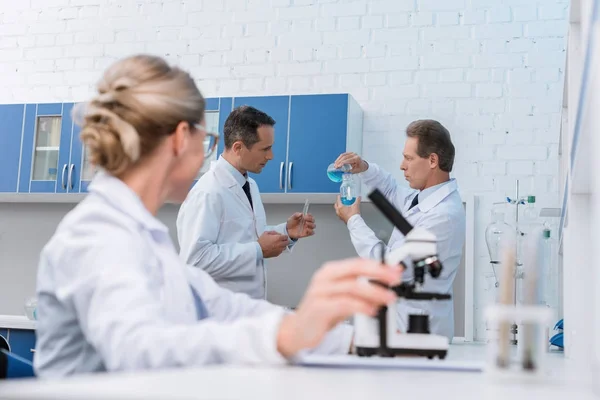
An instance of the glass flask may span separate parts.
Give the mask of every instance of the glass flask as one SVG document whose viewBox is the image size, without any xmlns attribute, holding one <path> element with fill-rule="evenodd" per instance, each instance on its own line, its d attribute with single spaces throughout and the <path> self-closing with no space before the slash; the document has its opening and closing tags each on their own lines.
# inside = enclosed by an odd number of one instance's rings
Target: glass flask
<svg viewBox="0 0 600 400">
<path fill-rule="evenodd" d="M 486 242 L 490 258 L 490 262 L 493 264 L 500 264 L 501 260 L 501 252 L 504 241 L 507 237 L 507 234 L 514 235 L 513 229 L 509 224 L 505 222 L 505 213 L 503 209 L 497 206 L 492 209 L 492 219 L 485 232 Z"/>
<path fill-rule="evenodd" d="M 358 196 L 357 190 L 357 186 L 351 174 L 346 173 L 342 175 L 342 184 L 340 188 L 341 201 L 343 205 L 348 206 L 352 205 L 356 200 L 357 194 Z"/>
<path fill-rule="evenodd" d="M 349 173 L 352 168 L 350 164 L 345 164 L 340 168 L 335 168 L 334 163 L 332 163 L 328 166 L 327 171 L 327 175 L 329 179 L 333 182 L 334 182 L 338 183 L 343 181 L 343 175 Z"/>
</svg>

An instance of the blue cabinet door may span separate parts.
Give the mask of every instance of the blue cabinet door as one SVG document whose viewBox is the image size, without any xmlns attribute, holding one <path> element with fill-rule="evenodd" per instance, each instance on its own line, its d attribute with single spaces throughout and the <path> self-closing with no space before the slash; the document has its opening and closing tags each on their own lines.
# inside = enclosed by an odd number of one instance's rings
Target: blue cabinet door
<svg viewBox="0 0 600 400">
<path fill-rule="evenodd" d="M 348 95 L 339 94 L 331 95 L 299 95 L 291 97 L 288 168 L 291 168 L 290 180 L 286 187 L 286 192 L 305 193 L 335 193 L 339 192 L 340 183 L 333 183 L 327 177 L 326 171 L 329 164 L 333 162 L 340 154 L 346 151 L 346 147 L 348 112 Z"/>
<path fill-rule="evenodd" d="M 218 98 L 206 98 L 205 101 L 205 111 L 219 111 L 220 107 L 220 99 Z"/>
<path fill-rule="evenodd" d="M 31 350 L 35 349 L 35 341 L 36 343 L 35 331 L 33 330 L 10 329 L 9 336 L 9 344 L 11 348 L 11 352 L 24 358 L 32 362 L 34 353 Z"/>
<path fill-rule="evenodd" d="M 19 183 L 19 192 L 46 193 L 66 192 L 66 180 L 68 169 L 68 164 L 64 162 L 60 165 L 61 161 L 68 160 L 71 142 L 71 135 L 70 116 L 65 116 L 62 103 L 52 103 L 50 104 L 35 104 L 26 106 L 22 151 L 21 172 Z"/>
<path fill-rule="evenodd" d="M 71 154 L 73 142 L 73 125 L 72 112 L 74 104 L 72 103 L 63 103 L 62 106 L 61 134 L 60 149 L 58 163 L 61 174 L 56 186 L 56 193 L 62 193 L 73 192 L 73 175 L 75 172 L 75 168 L 71 161 Z"/>
<path fill-rule="evenodd" d="M 269 161 L 260 174 L 249 174 L 254 179 L 255 179 L 262 193 L 283 193 L 285 189 L 285 167 L 288 133 L 289 104 L 290 96 L 271 96 L 269 97 L 239 97 L 234 99 L 234 108 L 245 105 L 254 107 L 266 113 L 276 121 L 275 130 L 275 138 L 273 148 L 273 159 Z"/>
<path fill-rule="evenodd" d="M 33 153 L 33 148 L 35 132 L 37 108 L 37 104 L 27 104 L 25 107 L 21 151 L 21 157 L 19 179 L 19 186 L 18 191 L 21 193 L 29 193 L 30 189 L 31 176 Z"/>
<path fill-rule="evenodd" d="M 21 142 L 23 126 L 25 107 L 23 104 L 0 105 L 0 192 L 11 192 L 16 193 L 18 189 L 19 164 L 21 155 Z"/>
</svg>

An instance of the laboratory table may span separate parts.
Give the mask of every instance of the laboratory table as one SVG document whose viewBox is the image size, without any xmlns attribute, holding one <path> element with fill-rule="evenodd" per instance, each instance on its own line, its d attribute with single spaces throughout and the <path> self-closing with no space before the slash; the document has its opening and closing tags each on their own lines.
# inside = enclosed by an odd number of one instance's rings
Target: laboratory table
<svg viewBox="0 0 600 400">
<path fill-rule="evenodd" d="M 212 399 L 245 399 L 328 400 L 337 399 L 378 400 L 415 398 L 424 399 L 456 399 L 467 400 L 496 399 L 500 400 L 539 399 L 549 400 L 565 398 L 583 400 L 597 398 L 592 394 L 590 371 L 580 371 L 560 354 L 549 354 L 548 370 L 542 380 L 536 383 L 508 380 L 495 380 L 484 372 L 462 372 L 384 369 L 330 368 L 288 366 L 279 368 L 267 367 L 215 366 L 200 368 L 146 372 L 90 375 L 54 381 L 38 379 L 0 383 L 0 399 Z M 447 360 L 485 360 L 486 346 L 474 344 L 453 344 Z"/>
</svg>

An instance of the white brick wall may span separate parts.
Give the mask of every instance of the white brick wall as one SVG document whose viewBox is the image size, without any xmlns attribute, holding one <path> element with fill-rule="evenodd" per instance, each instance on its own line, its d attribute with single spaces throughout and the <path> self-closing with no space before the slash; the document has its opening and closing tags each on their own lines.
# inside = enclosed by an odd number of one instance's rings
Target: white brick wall
<svg viewBox="0 0 600 400">
<path fill-rule="evenodd" d="M 364 155 L 401 177 L 398 167 L 403 143 L 402 132 L 407 123 L 418 118 L 437 118 L 451 130 L 458 151 L 455 172 L 464 195 L 481 195 L 476 234 L 476 279 L 477 336 L 483 339 L 486 330 L 479 311 L 493 295 L 483 233 L 489 218 L 490 204 L 514 193 L 515 179 L 538 175 L 535 187 L 539 205 L 557 206 L 557 147 L 565 52 L 567 0 L 212 0 L 206 1 L 134 0 L 0 0 L 0 103 L 16 102 L 79 101 L 88 98 L 102 70 L 117 58 L 137 51 L 160 54 L 190 70 L 206 96 L 254 95 L 296 93 L 351 92 L 365 109 Z"/>
</svg>

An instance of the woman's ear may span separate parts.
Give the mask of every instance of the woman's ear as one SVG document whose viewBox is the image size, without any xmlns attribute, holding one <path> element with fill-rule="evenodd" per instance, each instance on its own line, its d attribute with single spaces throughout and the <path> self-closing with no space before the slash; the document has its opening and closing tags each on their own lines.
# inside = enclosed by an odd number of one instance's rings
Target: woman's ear
<svg viewBox="0 0 600 400">
<path fill-rule="evenodd" d="M 190 133 L 190 128 L 189 123 L 185 122 L 180 122 L 177 126 L 173 134 L 171 135 L 173 155 L 177 157 L 183 153 L 188 144 L 189 137 Z"/>
</svg>

